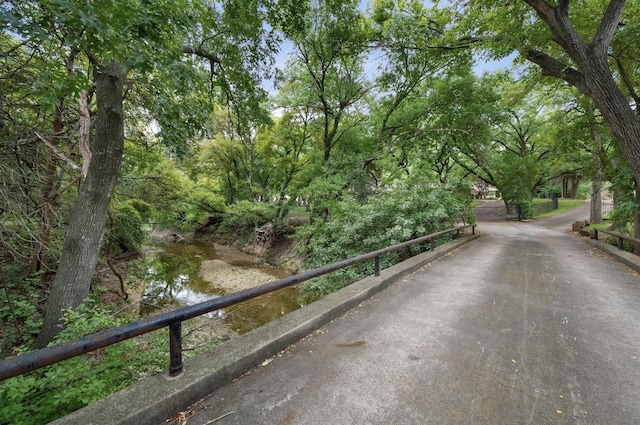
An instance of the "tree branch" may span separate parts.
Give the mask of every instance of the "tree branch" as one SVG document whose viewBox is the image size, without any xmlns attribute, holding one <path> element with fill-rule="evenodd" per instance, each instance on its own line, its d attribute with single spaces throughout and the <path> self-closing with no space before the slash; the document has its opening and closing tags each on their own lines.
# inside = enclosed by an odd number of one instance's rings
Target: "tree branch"
<svg viewBox="0 0 640 425">
<path fill-rule="evenodd" d="M 90 134 L 91 120 L 88 99 L 88 94 L 86 90 L 81 90 L 79 98 L 79 125 L 78 134 L 79 148 L 83 161 L 81 175 L 84 180 L 87 176 L 89 167 L 91 160 L 92 154 L 90 146 Z"/>
<path fill-rule="evenodd" d="M 579 90 L 586 95 L 590 95 L 591 90 L 584 81 L 584 75 L 575 69 L 544 53 L 532 48 L 526 48 L 522 50 L 522 52 L 528 60 L 540 66 L 543 75 L 551 76 L 562 79 Z"/>
<path fill-rule="evenodd" d="M 540 17 L 542 19 L 552 28 L 556 27 L 554 12 L 554 8 L 545 1 L 543 0 L 525 0 L 523 1 L 533 8 Z"/>
<path fill-rule="evenodd" d="M 624 84 L 629 92 L 629 94 L 632 98 L 636 104 L 636 108 L 640 107 L 640 98 L 627 71 L 619 57 L 616 57 L 615 60 L 617 66 Z M 636 109 L 636 112 L 640 113 L 640 109 Z"/>
<path fill-rule="evenodd" d="M 563 0 L 555 7 L 551 6 L 546 0 L 524 0 L 524 2 L 530 5 L 547 25 L 550 29 L 552 33 L 552 40 L 559 44 L 569 55 L 574 60 L 580 61 L 586 59 L 585 55 L 586 45 L 575 30 L 572 25 L 569 19 L 569 0 Z"/>
<path fill-rule="evenodd" d="M 558 13 L 562 16 L 568 16 L 569 2 L 569 0 L 560 0 L 556 9 Z"/>
<path fill-rule="evenodd" d="M 208 60 L 212 63 L 218 64 L 222 63 L 219 57 L 203 49 L 185 45 L 186 46 L 182 46 L 182 52 L 188 54 L 192 54 Z"/>
<path fill-rule="evenodd" d="M 606 54 L 608 48 L 611 43 L 623 13 L 626 4 L 626 0 L 611 0 L 608 5 L 596 34 L 591 44 L 592 48 L 602 54 Z"/>
<path fill-rule="evenodd" d="M 77 164 L 70 158 L 65 155 L 52 144 L 37 132 L 34 132 L 35 135 L 51 149 L 53 153 L 66 163 L 73 169 L 76 171 L 80 171 L 81 167 Z"/>
<path fill-rule="evenodd" d="M 508 151 L 519 157 L 521 157 L 522 156 L 519 151 L 516 150 L 507 145 L 506 142 L 502 141 L 498 139 L 494 139 L 493 142 L 498 144 Z"/>
</svg>

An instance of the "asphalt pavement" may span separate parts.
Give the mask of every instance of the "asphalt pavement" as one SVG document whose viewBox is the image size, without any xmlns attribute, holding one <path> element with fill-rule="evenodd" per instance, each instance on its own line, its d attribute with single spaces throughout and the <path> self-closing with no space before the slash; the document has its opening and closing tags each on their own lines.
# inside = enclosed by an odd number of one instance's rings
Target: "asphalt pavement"
<svg viewBox="0 0 640 425">
<path fill-rule="evenodd" d="M 193 425 L 262 424 L 640 424 L 640 280 L 637 274 L 569 233 L 571 222 L 589 217 L 587 207 L 556 218 L 525 223 L 517 222 L 480 223 L 477 230 L 483 237 L 443 257 L 391 286 L 257 367 L 166 422 Z"/>
</svg>

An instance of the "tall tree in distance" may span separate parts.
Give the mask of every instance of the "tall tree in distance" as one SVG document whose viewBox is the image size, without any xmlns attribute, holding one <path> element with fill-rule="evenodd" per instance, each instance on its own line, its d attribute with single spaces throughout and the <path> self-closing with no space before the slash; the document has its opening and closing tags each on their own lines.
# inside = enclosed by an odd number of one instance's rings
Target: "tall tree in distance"
<svg viewBox="0 0 640 425">
<path fill-rule="evenodd" d="M 434 87 L 443 75 L 461 75 L 468 71 L 470 64 L 470 53 L 466 50 L 434 49 L 429 48 L 438 44 L 444 33 L 440 27 L 444 24 L 442 11 L 428 9 L 422 3 L 414 2 L 407 4 L 385 1 L 375 1 L 371 22 L 372 30 L 372 41 L 375 47 L 373 54 L 380 59 L 377 65 L 379 74 L 374 82 L 377 93 L 372 99 L 370 108 L 375 132 L 375 146 L 370 156 L 366 158 L 363 165 L 365 169 L 380 157 L 385 147 L 389 150 L 405 141 L 408 145 L 412 139 L 424 132 L 425 123 L 433 119 L 434 110 L 441 104 L 450 100 L 452 104 L 457 101 L 452 99 L 432 101 Z M 455 90 L 445 90 L 449 95 Z"/>
<path fill-rule="evenodd" d="M 343 126 L 347 112 L 366 95 L 367 88 L 364 82 L 362 65 L 367 44 L 367 36 L 364 19 L 358 9 L 358 2 L 353 0 L 339 2 L 320 0 L 314 3 L 306 17 L 306 26 L 292 37 L 295 44 L 292 71 L 287 78 L 304 82 L 307 87 L 309 100 L 321 118 L 323 159 L 325 164 L 330 160 L 332 150 L 343 138 L 351 126 Z"/>
</svg>

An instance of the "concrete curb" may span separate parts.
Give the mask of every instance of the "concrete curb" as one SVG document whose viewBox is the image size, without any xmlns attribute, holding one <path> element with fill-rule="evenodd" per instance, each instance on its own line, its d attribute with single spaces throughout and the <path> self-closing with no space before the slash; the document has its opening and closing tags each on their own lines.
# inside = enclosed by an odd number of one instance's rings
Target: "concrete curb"
<svg viewBox="0 0 640 425">
<path fill-rule="evenodd" d="M 612 257 L 621 262 L 635 271 L 640 273 L 640 257 L 630 252 L 618 249 L 618 247 L 613 245 L 592 239 L 589 239 L 587 242 L 592 246 L 607 254 Z"/>
<path fill-rule="evenodd" d="M 55 425 L 72 425 L 159 424 L 219 388 L 229 383 L 238 377 L 302 338 L 353 308 L 371 296 L 440 257 L 479 237 L 478 235 L 465 235 L 437 248 L 432 252 L 423 253 L 382 271 L 378 277 L 372 276 L 356 282 L 301 309 L 297 310 L 227 343 L 212 351 L 185 362 L 184 371 L 179 377 L 171 378 L 165 373 L 147 378 L 106 398 L 55 421 Z"/>
</svg>

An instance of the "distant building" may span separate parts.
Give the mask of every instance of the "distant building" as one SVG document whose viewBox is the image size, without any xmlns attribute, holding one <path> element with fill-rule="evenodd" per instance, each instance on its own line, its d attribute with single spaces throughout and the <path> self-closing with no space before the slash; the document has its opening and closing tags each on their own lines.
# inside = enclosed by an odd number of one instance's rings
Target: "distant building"
<svg viewBox="0 0 640 425">
<path fill-rule="evenodd" d="M 470 189 L 470 193 L 474 199 L 495 199 L 499 198 L 498 190 L 494 187 L 483 182 L 476 182 L 471 185 Z"/>
</svg>

